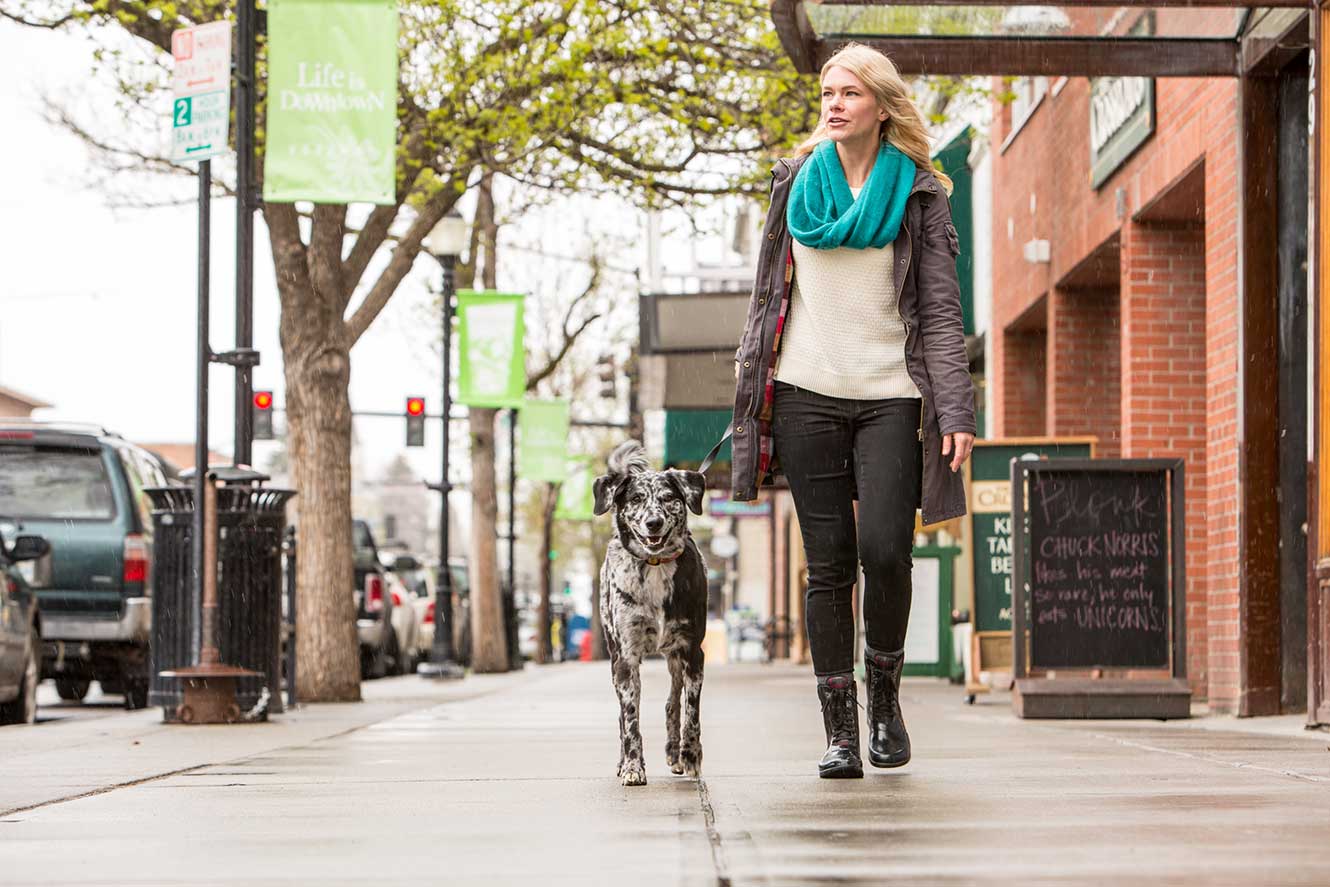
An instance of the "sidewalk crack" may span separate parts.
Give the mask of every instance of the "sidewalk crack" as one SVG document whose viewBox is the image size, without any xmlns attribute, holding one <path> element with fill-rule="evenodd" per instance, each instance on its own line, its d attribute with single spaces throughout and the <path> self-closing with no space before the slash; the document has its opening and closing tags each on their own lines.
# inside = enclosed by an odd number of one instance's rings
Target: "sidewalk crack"
<svg viewBox="0 0 1330 887">
<path fill-rule="evenodd" d="M 1228 761 L 1212 756 L 1170 749 L 1100 733 L 1094 733 L 1093 736 L 1128 747 L 1226 766 L 1236 769 L 1257 771 L 1317 783 L 1329 783 L 1330 778 L 1313 775 L 1294 770 L 1269 767 L 1238 761 Z"/>
<path fill-rule="evenodd" d="M 706 781 L 699 776 L 697 783 L 699 798 L 705 826 L 711 850 L 713 865 L 716 871 L 717 887 L 731 887 L 732 883 L 725 851 L 720 833 L 716 826 L 715 815 Z"/>
</svg>

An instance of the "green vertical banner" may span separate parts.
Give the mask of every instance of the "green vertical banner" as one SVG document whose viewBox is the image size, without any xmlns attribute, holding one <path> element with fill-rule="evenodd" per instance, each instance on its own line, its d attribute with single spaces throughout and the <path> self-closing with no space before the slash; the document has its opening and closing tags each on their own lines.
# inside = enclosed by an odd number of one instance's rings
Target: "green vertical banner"
<svg viewBox="0 0 1330 887">
<path fill-rule="evenodd" d="M 573 457 L 569 466 L 567 478 L 561 486 L 559 499 L 556 505 L 555 519 L 589 521 L 594 518 L 594 497 L 593 484 L 595 473 L 595 465 L 592 456 Z"/>
<path fill-rule="evenodd" d="M 523 406 L 526 381 L 523 346 L 524 338 L 524 295 L 464 290 L 458 292 L 457 316 L 459 321 L 459 373 L 457 402 L 468 406 L 502 408 L 519 408 Z"/>
<path fill-rule="evenodd" d="M 267 8 L 269 50 L 264 189 L 265 202 L 312 201 L 318 203 L 395 203 L 398 14 L 395 1 L 383 0 L 269 0 Z"/>
<path fill-rule="evenodd" d="M 570 423 L 569 404 L 564 400 L 548 401 L 526 400 L 519 413 L 518 470 L 524 479 L 553 482 L 562 482 L 566 479 L 568 455 L 567 448 Z"/>
</svg>

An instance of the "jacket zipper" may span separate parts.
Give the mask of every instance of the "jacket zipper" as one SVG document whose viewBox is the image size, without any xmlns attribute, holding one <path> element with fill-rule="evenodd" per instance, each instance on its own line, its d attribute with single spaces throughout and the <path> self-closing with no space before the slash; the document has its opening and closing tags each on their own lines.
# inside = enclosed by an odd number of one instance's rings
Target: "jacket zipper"
<svg viewBox="0 0 1330 887">
<path fill-rule="evenodd" d="M 897 299 L 898 315 L 906 329 L 905 364 L 908 376 L 909 370 L 909 363 L 908 344 L 911 331 L 911 324 L 904 317 L 900 305 L 900 294 L 896 293 Z M 912 237 L 908 228 L 902 224 L 902 228 L 906 235 L 907 241 L 907 249 L 905 259 L 905 273 L 902 278 L 908 273 L 912 252 Z M 921 443 L 924 439 L 923 424 L 923 417 L 924 413 L 922 389 L 921 392 L 921 407 L 917 438 Z"/>
</svg>

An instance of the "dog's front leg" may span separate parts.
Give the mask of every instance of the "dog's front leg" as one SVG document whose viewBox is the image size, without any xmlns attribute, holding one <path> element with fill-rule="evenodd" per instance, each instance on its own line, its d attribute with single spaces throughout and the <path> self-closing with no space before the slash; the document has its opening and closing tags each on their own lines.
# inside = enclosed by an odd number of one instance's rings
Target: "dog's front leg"
<svg viewBox="0 0 1330 887">
<path fill-rule="evenodd" d="M 678 654 L 670 654 L 667 659 L 671 678 L 671 687 L 667 698 L 666 713 L 667 739 L 666 752 L 668 765 L 674 774 L 682 774 L 683 768 L 680 759 L 680 708 L 683 685 L 683 662 Z"/>
<path fill-rule="evenodd" d="M 646 785 L 646 778 L 642 739 L 640 731 L 640 679 L 639 668 L 640 660 L 623 656 L 613 664 L 613 679 L 621 710 L 621 760 L 619 775 L 623 785 Z"/>
<path fill-rule="evenodd" d="M 703 679 L 703 658 L 700 650 L 683 662 L 683 704 L 680 758 L 681 769 L 674 771 L 690 777 L 700 776 L 702 761 L 702 749 L 700 735 L 700 701 Z"/>
</svg>

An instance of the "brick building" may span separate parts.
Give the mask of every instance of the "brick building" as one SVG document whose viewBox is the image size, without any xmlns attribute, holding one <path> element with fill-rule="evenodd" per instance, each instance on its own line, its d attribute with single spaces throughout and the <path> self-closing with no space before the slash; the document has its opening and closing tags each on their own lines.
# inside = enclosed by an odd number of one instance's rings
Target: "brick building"
<svg viewBox="0 0 1330 887">
<path fill-rule="evenodd" d="M 1024 78 L 1015 82 L 1016 101 L 996 106 L 993 132 L 993 318 L 989 349 L 995 437 L 1096 435 L 1102 457 L 1186 459 L 1187 674 L 1197 697 L 1218 710 L 1251 712 L 1243 696 L 1263 695 L 1260 710 L 1297 710 L 1306 704 L 1306 316 L 1307 58 L 1304 52 L 1269 74 L 1268 109 L 1252 109 L 1269 127 L 1257 138 L 1278 149 L 1279 188 L 1301 194 L 1301 226 L 1268 218 L 1267 248 L 1294 256 L 1294 272 L 1278 282 L 1284 298 L 1243 299 L 1243 189 L 1239 174 L 1244 147 L 1243 92 L 1234 78 Z M 1288 673 L 1274 673 L 1275 686 L 1261 686 L 1243 661 L 1242 639 L 1255 615 L 1242 605 L 1252 570 L 1272 571 L 1287 600 L 1302 600 L 1276 616 L 1275 638 Z M 1141 12 L 1139 31 L 1167 30 L 1170 10 Z M 1269 378 L 1253 380 L 1251 358 L 1262 336 L 1274 350 L 1260 361 Z M 1272 485 L 1257 489 L 1250 474 L 1273 455 Z M 1267 411 L 1242 402 L 1260 389 L 1273 399 Z M 1231 27 L 1233 10 L 1214 10 L 1216 28 Z M 1259 533 L 1271 548 L 1256 552 L 1250 538 Z"/>
</svg>

